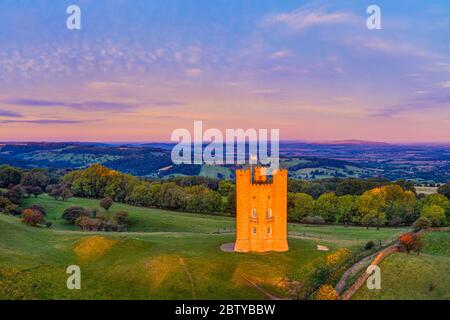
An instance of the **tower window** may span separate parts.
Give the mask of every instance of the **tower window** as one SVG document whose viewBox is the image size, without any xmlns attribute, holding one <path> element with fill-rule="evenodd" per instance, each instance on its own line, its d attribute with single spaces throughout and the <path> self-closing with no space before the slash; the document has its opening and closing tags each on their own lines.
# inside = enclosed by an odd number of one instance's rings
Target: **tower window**
<svg viewBox="0 0 450 320">
<path fill-rule="evenodd" d="M 252 217 L 253 219 L 257 219 L 257 212 L 256 208 L 253 208 L 252 211 Z"/>
<path fill-rule="evenodd" d="M 256 227 L 253 227 L 252 231 L 254 236 L 255 234 L 256 236 L 257 231 Z"/>
<path fill-rule="evenodd" d="M 267 230 L 267 232 L 270 236 L 272 233 L 272 229 L 270 225 Z"/>
<path fill-rule="evenodd" d="M 272 210 L 273 209 L 269 208 L 267 210 L 267 218 L 272 218 Z"/>
</svg>

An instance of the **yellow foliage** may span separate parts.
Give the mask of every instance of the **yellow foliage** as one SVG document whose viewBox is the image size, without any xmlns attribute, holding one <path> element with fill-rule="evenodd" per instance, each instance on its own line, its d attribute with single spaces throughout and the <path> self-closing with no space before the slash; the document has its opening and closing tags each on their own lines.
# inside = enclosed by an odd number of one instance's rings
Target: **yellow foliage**
<svg viewBox="0 0 450 320">
<path fill-rule="evenodd" d="M 350 251 L 346 248 L 341 248 L 339 249 L 333 253 L 327 256 L 327 265 L 334 265 L 344 260 L 350 253 Z"/>
<path fill-rule="evenodd" d="M 77 244 L 74 250 L 78 257 L 82 259 L 89 259 L 96 258 L 101 256 L 113 246 L 118 240 L 113 240 L 100 236 L 92 236 L 83 239 Z"/>
<path fill-rule="evenodd" d="M 319 289 L 316 295 L 316 299 L 319 300 L 337 300 L 340 298 L 339 297 L 335 289 L 330 285 L 322 285 Z"/>
</svg>

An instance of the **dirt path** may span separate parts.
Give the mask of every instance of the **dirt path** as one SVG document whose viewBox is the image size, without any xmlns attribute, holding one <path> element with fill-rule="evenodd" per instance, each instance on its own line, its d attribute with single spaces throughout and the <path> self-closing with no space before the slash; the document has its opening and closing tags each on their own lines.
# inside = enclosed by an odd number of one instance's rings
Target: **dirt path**
<svg viewBox="0 0 450 320">
<path fill-rule="evenodd" d="M 346 282 L 351 275 L 358 272 L 362 268 L 370 261 L 374 259 L 383 249 L 376 252 L 369 256 L 365 257 L 364 258 L 357 262 L 347 270 L 345 272 L 342 276 L 335 288 L 336 291 L 340 296 L 345 288 Z"/>
<path fill-rule="evenodd" d="M 191 289 L 193 300 L 196 300 L 196 296 L 194 282 L 190 273 L 187 267 L 187 266 L 184 261 L 183 258 L 180 257 L 179 260 L 181 265 L 182 265 L 185 272 L 189 280 L 191 287 Z"/>
</svg>

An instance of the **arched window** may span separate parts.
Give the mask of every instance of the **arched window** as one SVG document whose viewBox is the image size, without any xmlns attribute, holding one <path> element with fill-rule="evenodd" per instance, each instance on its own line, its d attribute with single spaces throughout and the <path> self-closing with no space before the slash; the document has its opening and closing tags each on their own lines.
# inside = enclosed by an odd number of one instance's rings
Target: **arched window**
<svg viewBox="0 0 450 320">
<path fill-rule="evenodd" d="M 271 226 L 268 226 L 267 232 L 269 236 L 270 235 L 272 234 L 272 230 Z"/>
<path fill-rule="evenodd" d="M 253 230 L 253 235 L 256 235 L 257 231 L 256 227 L 253 227 L 253 228 L 252 232 Z"/>
<path fill-rule="evenodd" d="M 269 208 L 267 210 L 267 218 L 272 218 L 272 210 L 273 209 Z"/>
<path fill-rule="evenodd" d="M 256 208 L 253 208 L 252 211 L 252 217 L 253 219 L 257 219 L 257 212 Z"/>
</svg>

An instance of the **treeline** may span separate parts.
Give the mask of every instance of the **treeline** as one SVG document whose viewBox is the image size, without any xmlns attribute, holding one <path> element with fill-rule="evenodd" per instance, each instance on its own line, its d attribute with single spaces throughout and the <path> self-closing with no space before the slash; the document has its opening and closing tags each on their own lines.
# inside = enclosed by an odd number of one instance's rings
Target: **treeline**
<svg viewBox="0 0 450 320">
<path fill-rule="evenodd" d="M 399 184 L 389 184 L 366 191 L 361 195 L 343 195 L 339 196 L 334 193 L 324 193 L 315 200 L 311 195 L 304 193 L 288 193 L 288 217 L 289 221 L 319 224 L 324 223 L 330 223 L 353 224 L 378 227 L 386 225 L 393 226 L 416 224 L 418 228 L 445 226 L 450 219 L 450 203 L 446 196 L 439 194 L 432 194 L 418 199 L 413 191 L 403 189 Z"/>
<path fill-rule="evenodd" d="M 316 199 L 323 194 L 332 192 L 339 196 L 346 195 L 362 195 L 363 193 L 372 189 L 386 185 L 394 184 L 398 185 L 404 189 L 415 192 L 414 185 L 411 181 L 399 180 L 395 182 L 382 178 L 369 178 L 365 179 L 347 178 L 344 179 L 340 178 L 330 178 L 328 179 L 323 179 L 310 181 L 306 180 L 293 179 L 289 179 L 288 184 L 288 192 L 299 193 L 306 193 Z"/>
<path fill-rule="evenodd" d="M 235 202 L 236 194 L 234 181 L 195 176 L 191 177 L 176 177 L 165 180 L 157 179 L 150 180 L 122 173 L 97 164 L 83 170 L 66 171 L 50 171 L 43 169 L 22 170 L 7 166 L 0 166 L 0 188 L 8 188 L 0 198 L 0 211 L 11 214 L 21 214 L 20 199 L 25 196 L 38 196 L 45 191 L 57 199 L 67 200 L 73 195 L 81 197 L 98 199 L 109 197 L 114 201 L 133 205 L 191 212 L 235 214 L 236 208 Z M 312 181 L 288 179 L 288 221 L 311 223 L 331 223 L 354 224 L 379 227 L 386 225 L 396 226 L 401 225 L 409 225 L 419 220 L 418 224 L 434 226 L 445 225 L 450 219 L 449 191 L 450 183 L 439 187 L 440 194 L 425 196 L 416 194 L 412 183 L 401 180 L 396 182 L 380 179 L 327 179 Z"/>
<path fill-rule="evenodd" d="M 223 212 L 226 206 L 220 193 L 211 189 L 204 185 L 204 179 L 197 183 L 185 184 L 178 180 L 179 184 L 173 181 L 165 182 L 157 180 L 153 181 L 142 179 L 113 170 L 100 165 L 93 165 L 84 170 L 76 170 L 65 175 L 62 179 L 64 184 L 70 185 L 72 192 L 77 196 L 91 198 L 96 198 L 109 197 L 115 201 L 140 206 L 155 207 L 176 210 L 182 210 L 190 212 Z"/>
</svg>

